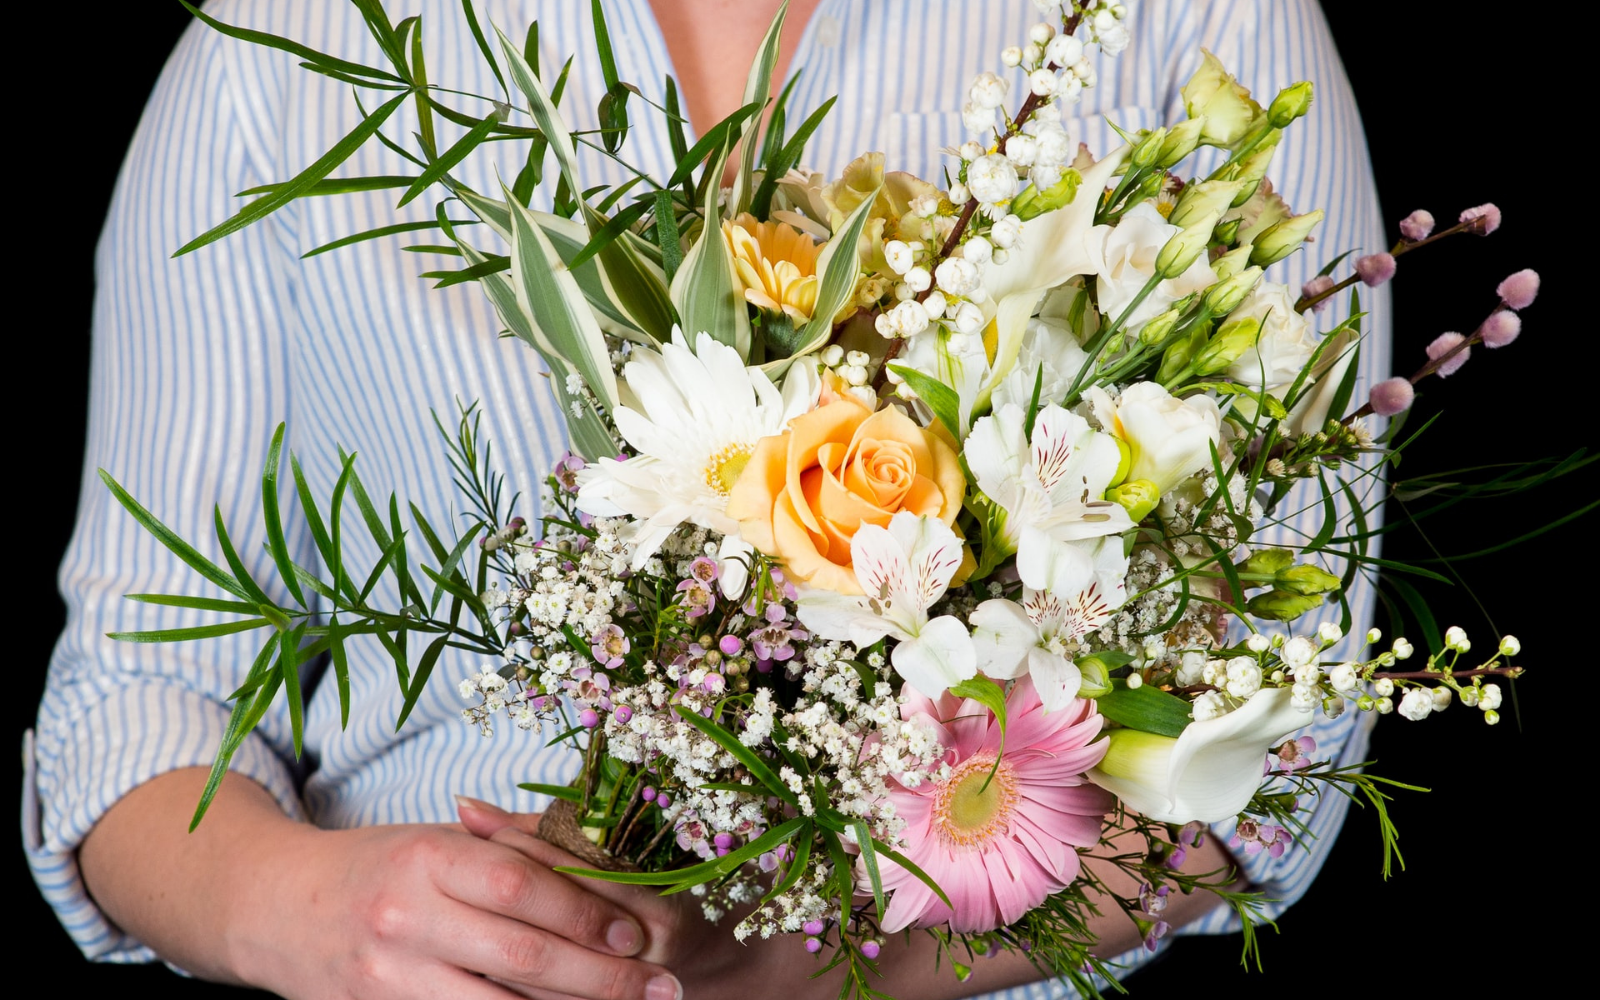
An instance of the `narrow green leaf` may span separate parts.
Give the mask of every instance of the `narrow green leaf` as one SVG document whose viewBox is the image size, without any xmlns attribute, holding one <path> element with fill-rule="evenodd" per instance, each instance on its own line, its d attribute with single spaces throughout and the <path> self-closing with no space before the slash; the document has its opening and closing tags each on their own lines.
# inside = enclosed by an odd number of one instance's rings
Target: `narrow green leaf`
<svg viewBox="0 0 1600 1000">
<path fill-rule="evenodd" d="M 346 455 L 340 448 L 340 454 L 342 465 L 340 476 L 335 485 L 330 502 L 330 544 L 335 561 L 331 569 L 335 589 L 345 594 L 354 599 L 355 592 L 343 568 L 341 541 L 341 517 L 344 497 L 353 473 L 355 454 Z"/>
<path fill-rule="evenodd" d="M 434 271 L 422 272 L 419 277 L 432 279 L 437 278 L 434 288 L 443 288 L 469 281 L 482 279 L 487 276 L 510 270 L 512 265 L 509 257 L 495 255 L 462 269 L 451 271 Z"/>
<path fill-rule="evenodd" d="M 826 102 L 810 115 L 769 164 L 752 199 L 751 211 L 759 218 L 767 218 L 770 213 L 771 201 L 776 192 L 778 183 L 784 175 L 800 161 L 805 145 L 836 102 L 838 97 L 830 97 Z"/>
<path fill-rule="evenodd" d="M 407 97 L 408 93 L 401 93 L 382 105 L 312 164 L 272 195 L 253 201 L 232 217 L 190 241 L 172 255 L 177 257 L 214 242 L 270 214 L 296 198 L 306 189 L 322 179 L 370 138 Z"/>
<path fill-rule="evenodd" d="M 189 826 L 190 833 L 196 828 L 203 818 L 228 768 L 232 756 L 249 730 L 244 725 L 250 715 L 251 703 L 241 699 L 236 699 L 205 786 Z M 247 675 L 246 684 L 265 676 L 272 661 L 273 652 L 279 648 L 276 637 L 264 644 Z M 278 681 L 275 674 L 271 683 L 275 686 Z"/>
<path fill-rule="evenodd" d="M 417 89 L 415 102 L 419 121 L 418 136 L 424 149 L 430 157 L 437 155 L 436 137 L 430 103 L 425 96 L 428 84 L 422 40 L 423 35 L 420 17 L 414 19 L 414 33 L 411 38 L 411 60 L 412 82 Z"/>
<path fill-rule="evenodd" d="M 328 638 L 331 662 L 334 670 L 340 707 L 341 731 L 347 727 L 350 701 L 349 672 L 347 653 L 344 644 L 345 632 L 340 628 L 337 613 L 331 618 Z"/>
<path fill-rule="evenodd" d="M 890 370 L 901 376 L 923 402 L 929 406 L 938 420 L 958 439 L 960 434 L 959 413 L 959 397 L 955 390 L 934 378 L 907 366 L 890 364 Z"/>
<path fill-rule="evenodd" d="M 678 165 L 664 187 L 672 188 L 688 181 L 697 167 L 709 156 L 715 153 L 721 153 L 712 173 L 719 173 L 726 156 L 725 147 L 729 144 L 729 133 L 760 111 L 760 106 L 746 104 L 715 125 L 679 158 Z"/>
<path fill-rule="evenodd" d="M 482 119 L 476 122 L 467 133 L 447 150 L 431 162 L 421 175 L 417 177 L 404 193 L 396 207 L 403 207 L 434 183 L 446 177 L 448 171 L 459 163 L 486 139 L 492 128 L 499 123 L 498 112 L 492 111 Z"/>
<path fill-rule="evenodd" d="M 530 66 L 524 56 L 497 27 L 496 32 L 507 61 L 511 77 L 528 101 L 530 114 L 549 142 L 562 175 L 566 178 L 570 189 L 575 192 L 583 189 L 578 179 L 572 137 L 557 107 L 556 101 Z"/>
<path fill-rule="evenodd" d="M 798 803 L 796 795 L 754 751 L 740 742 L 736 736 L 717 723 L 677 704 L 674 708 L 679 716 L 712 739 L 726 751 L 740 761 L 755 779 L 768 789 L 772 794 L 793 805 Z"/>
<path fill-rule="evenodd" d="M 402 727 L 414 707 L 428 680 L 448 638 L 448 634 L 442 634 L 433 640 L 425 650 L 415 670 L 395 727 L 397 731 Z"/>
<path fill-rule="evenodd" d="M 499 66 L 481 28 L 480 24 L 473 7 L 472 0 L 462 0 L 463 13 L 475 42 L 488 63 L 492 72 L 504 93 L 509 97 L 509 89 Z"/>
<path fill-rule="evenodd" d="M 141 603 L 229 613 L 260 614 L 258 605 L 249 602 L 178 595 L 150 594 L 127 594 L 125 599 Z"/>
<path fill-rule="evenodd" d="M 600 0 L 591 0 L 591 9 L 593 28 L 604 82 L 607 90 L 615 88 L 619 82 L 613 51 L 602 7 Z"/>
<path fill-rule="evenodd" d="M 574 803 L 580 802 L 583 794 L 577 789 L 571 787 L 532 782 L 518 783 L 518 788 L 527 791 Z"/>
<path fill-rule="evenodd" d="M 350 178 L 331 178 L 318 181 L 301 191 L 297 197 L 326 196 L 390 189 L 410 185 L 416 178 L 410 175 L 377 175 L 373 176 Z M 291 182 L 276 182 L 246 189 L 237 193 L 234 197 L 246 197 L 277 194 Z"/>
<path fill-rule="evenodd" d="M 173 629 L 106 633 L 113 640 L 143 643 L 159 643 L 211 638 L 269 626 L 273 623 L 263 616 L 233 621 Z"/>
<path fill-rule="evenodd" d="M 764 109 L 770 97 L 771 80 L 775 70 L 781 34 L 787 11 L 787 3 L 780 5 L 760 45 L 747 77 L 742 103 Z M 758 150 L 756 135 L 760 122 L 760 110 L 743 124 L 739 141 L 740 159 L 729 200 L 730 214 L 736 216 L 749 208 L 753 191 L 753 172 Z"/>
<path fill-rule="evenodd" d="M 873 840 L 870 831 L 865 822 L 857 820 L 852 826 L 863 864 L 867 872 L 873 895 L 878 919 L 881 921 L 886 907 L 885 895 Z"/>
<path fill-rule="evenodd" d="M 239 557 L 226 530 L 218 504 L 214 509 L 214 527 L 219 544 L 234 576 L 244 589 L 247 598 L 263 605 L 275 605 L 249 574 Z"/>
<path fill-rule="evenodd" d="M 403 74 L 407 71 L 402 43 L 395 29 L 391 24 L 380 0 L 351 0 L 366 21 L 373 36 L 398 71 Z"/>
<path fill-rule="evenodd" d="M 616 240 L 620 235 L 641 218 L 651 206 L 650 202 L 641 201 L 627 207 L 609 219 L 593 210 L 586 212 L 586 222 L 592 236 L 575 257 L 567 261 L 569 267 L 576 269 L 602 252 L 605 247 Z"/>
<path fill-rule="evenodd" d="M 674 200 L 669 189 L 664 188 L 656 192 L 654 221 L 658 244 L 661 250 L 663 267 L 669 286 L 683 259 L 681 237 L 677 223 Z"/>
<path fill-rule="evenodd" d="M 1433 652 L 1443 651 L 1444 645 L 1436 621 L 1424 597 L 1409 583 L 1393 576 L 1385 576 L 1385 582 L 1397 592 L 1410 611 L 1418 627 L 1422 630 L 1427 649 Z"/>
<path fill-rule="evenodd" d="M 122 507 L 166 548 L 206 579 L 239 598 L 252 597 L 239 582 L 202 555 L 152 514 L 135 499 L 105 469 L 97 469 L 99 476 Z"/>
<path fill-rule="evenodd" d="M 303 745 L 304 715 L 303 697 L 299 675 L 299 665 L 301 661 L 300 644 L 304 637 L 307 622 L 303 621 L 295 630 L 278 633 L 282 650 L 279 662 L 290 716 L 293 751 L 296 759 L 301 757 Z"/>
<path fill-rule="evenodd" d="M 622 884 L 668 886 L 683 884 L 702 884 L 736 869 L 746 861 L 775 848 L 789 839 L 798 831 L 812 823 L 807 817 L 797 817 L 775 827 L 765 834 L 729 855 L 686 868 L 659 872 L 611 872 L 563 866 L 555 867 L 555 871 Z"/>
<path fill-rule="evenodd" d="M 400 83 L 406 83 L 403 78 L 387 71 L 344 60 L 310 48 L 292 40 L 264 32 L 229 25 L 211 17 L 186 0 L 180 0 L 183 6 L 198 19 L 225 35 L 254 44 L 267 46 L 287 52 L 321 66 L 339 70 L 356 77 L 368 77 Z"/>
<path fill-rule="evenodd" d="M 847 303 L 854 294 L 860 267 L 858 252 L 859 240 L 877 197 L 876 187 L 851 214 L 819 257 L 817 266 L 821 281 L 811 320 L 802 333 L 799 356 L 814 350 L 828 340 L 832 333 L 833 318 Z"/>
<path fill-rule="evenodd" d="M 598 223 L 603 223 L 598 234 L 568 264 L 576 270 L 586 259 L 584 255 L 592 250 L 609 286 L 616 294 L 616 303 L 621 306 L 634 326 L 658 342 L 670 340 L 671 331 L 677 320 L 665 274 L 642 259 L 630 246 L 628 227 L 652 206 L 650 201 L 639 201 L 620 212 L 609 221 L 585 207 L 585 213 L 591 229 Z"/>
<path fill-rule="evenodd" d="M 1181 734 L 1190 721 L 1190 705 L 1181 698 L 1149 685 L 1130 689 L 1122 678 L 1113 679 L 1113 691 L 1096 698 L 1096 705 L 1102 715 L 1129 728 L 1175 738 Z"/>
<path fill-rule="evenodd" d="M 268 548 L 278 569 L 280 577 L 302 608 L 309 607 L 293 570 L 293 563 L 288 552 L 279 510 L 278 487 L 278 472 L 286 424 L 279 422 L 270 444 L 262 477 L 263 518 L 267 537 Z"/>
<path fill-rule="evenodd" d="M 315 543 L 324 565 L 332 572 L 335 562 L 331 547 L 331 540 L 307 481 L 295 455 L 291 451 L 290 458 L 290 467 L 300 505 Z"/>
<path fill-rule="evenodd" d="M 726 239 L 722 233 L 717 198 L 714 192 L 704 203 L 705 220 L 701 234 L 686 256 L 671 284 L 670 295 L 685 330 L 708 334 L 714 339 L 735 349 L 742 359 L 750 359 L 751 333 L 747 304 L 740 291 Z M 727 151 L 713 159 L 711 172 L 719 172 Z"/>
</svg>

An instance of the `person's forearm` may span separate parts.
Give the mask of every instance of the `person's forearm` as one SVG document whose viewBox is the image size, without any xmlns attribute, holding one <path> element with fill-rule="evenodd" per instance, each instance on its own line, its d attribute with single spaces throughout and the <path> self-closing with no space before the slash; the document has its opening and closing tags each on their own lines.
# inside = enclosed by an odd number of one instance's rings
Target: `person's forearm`
<svg viewBox="0 0 1600 1000">
<path fill-rule="evenodd" d="M 247 912 L 260 885 L 253 873 L 311 828 L 288 817 L 261 786 L 239 775 L 227 775 L 200 826 L 191 834 L 187 828 L 208 776 L 205 768 L 187 768 L 160 775 L 128 793 L 99 820 L 79 849 L 79 863 L 90 894 L 113 922 L 155 950 L 164 959 L 200 977 L 224 982 L 243 983 L 238 964 L 239 914 Z"/>
</svg>

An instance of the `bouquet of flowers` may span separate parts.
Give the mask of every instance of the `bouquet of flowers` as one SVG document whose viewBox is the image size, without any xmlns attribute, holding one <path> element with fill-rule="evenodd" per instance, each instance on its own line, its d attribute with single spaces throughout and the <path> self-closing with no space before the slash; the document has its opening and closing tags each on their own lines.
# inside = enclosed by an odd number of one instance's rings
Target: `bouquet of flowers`
<svg viewBox="0 0 1600 1000">
<path fill-rule="evenodd" d="M 1424 624 L 1430 653 L 1372 630 L 1355 659 L 1329 652 L 1354 625 L 1345 593 L 1377 560 L 1368 555 L 1370 486 L 1398 456 L 1414 384 L 1515 339 L 1539 276 L 1512 274 L 1474 333 L 1441 337 L 1420 370 L 1356 394 L 1362 289 L 1389 281 L 1397 257 L 1452 234 L 1490 234 L 1500 222 L 1492 204 L 1467 210 L 1447 229 L 1414 212 L 1391 251 L 1334 259 L 1298 293 L 1272 281 L 1270 268 L 1309 242 L 1323 212 L 1292 210 L 1267 179 L 1276 145 L 1313 100 L 1309 82 L 1260 103 L 1211 56 L 1184 89 L 1189 119 L 1093 152 L 1072 143 L 1060 116 L 1129 40 L 1120 3 L 1035 0 L 1044 18 L 998 58 L 1026 93 L 1009 112 L 1007 75 L 986 72 L 970 83 L 960 113 L 969 133 L 940 182 L 908 175 L 868 152 L 831 180 L 799 166 L 827 105 L 792 129 L 769 86 L 784 14 L 767 32 L 738 111 L 680 152 L 673 176 L 597 190 L 577 173 L 575 140 L 620 150 L 642 97 L 618 78 L 598 1 L 597 40 L 607 83 L 597 139 L 572 133 L 559 111 L 565 73 L 542 73 L 536 53 L 466 16 L 484 57 L 526 103 L 527 125 L 502 101 L 480 116 L 449 108 L 427 82 L 414 18 L 394 26 L 376 1 L 357 2 L 393 68 L 356 65 L 277 37 L 212 26 L 297 53 L 310 69 L 394 94 L 324 158 L 182 249 L 195 250 L 304 195 L 352 188 L 329 175 L 362 142 L 382 140 L 418 164 L 401 203 L 437 185 L 499 239 L 481 246 L 440 207 L 436 226 L 465 265 L 440 282 L 478 281 L 510 333 L 541 353 L 567 418 L 572 450 L 544 479 L 533 524 L 508 499 L 469 405 L 447 440 L 472 517 L 459 534 L 374 503 L 349 459 L 325 509 L 289 463 L 323 566 L 294 564 L 278 516 L 281 427 L 263 479 L 268 542 L 284 598 L 251 579 L 218 517 L 225 568 L 202 557 L 105 475 L 126 509 L 228 597 L 136 597 L 244 616 L 218 625 L 118 637 L 152 642 L 270 630 L 234 710 L 197 822 L 241 741 L 282 692 L 299 735 L 299 664 L 325 654 L 343 685 L 346 643 L 367 636 L 393 655 L 408 714 L 447 647 L 473 652 L 480 666 L 459 682 L 467 724 L 555 734 L 584 755 L 571 787 L 528 786 L 553 798 L 539 834 L 581 857 L 591 877 L 689 892 L 738 938 L 791 933 L 847 971 L 843 992 L 875 997 L 871 972 L 886 935 L 925 928 L 958 972 L 973 954 L 1023 950 L 1042 971 L 1095 991 L 1090 913 L 1114 903 L 1154 942 L 1169 894 L 1216 891 L 1250 927 L 1261 900 L 1180 865 L 1211 823 L 1234 820 L 1233 848 L 1249 853 L 1295 850 L 1307 797 L 1343 793 L 1377 807 L 1388 858 L 1394 839 L 1383 778 L 1319 758 L 1308 725 L 1350 710 L 1420 719 L 1459 700 L 1494 725 L 1519 644 L 1509 635 L 1478 656 L 1463 631 Z M 495 197 L 459 184 L 451 169 L 489 139 L 527 142 L 527 169 Z M 1293 548 L 1254 541 L 1299 503 L 1320 505 L 1320 529 Z M 384 556 L 358 569 L 341 552 L 341 518 L 351 502 Z M 409 99 L 427 124 L 410 153 L 379 129 Z M 1315 315 L 1348 289 L 1351 318 L 1319 334 Z M 550 160 L 560 180 L 549 212 L 528 204 Z M 434 115 L 467 129 L 447 148 L 435 142 Z M 1104 878 L 1115 869 L 1141 886 L 1121 895 Z M 386 576 L 402 606 L 375 606 Z M 671 89 L 663 111 L 676 131 L 683 121 Z"/>
</svg>

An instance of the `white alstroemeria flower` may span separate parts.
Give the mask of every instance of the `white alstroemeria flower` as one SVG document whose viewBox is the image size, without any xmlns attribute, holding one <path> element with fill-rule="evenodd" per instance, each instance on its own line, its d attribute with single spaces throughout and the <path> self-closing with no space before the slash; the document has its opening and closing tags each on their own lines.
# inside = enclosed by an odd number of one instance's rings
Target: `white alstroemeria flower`
<svg viewBox="0 0 1600 1000">
<path fill-rule="evenodd" d="M 578 509 L 594 516 L 635 518 L 633 569 L 640 569 L 673 530 L 687 522 L 730 536 L 737 535 L 738 523 L 725 514 L 727 496 L 760 438 L 781 433 L 791 419 L 815 407 L 821 384 L 810 365 L 794 365 L 781 393 L 758 368 L 746 368 L 736 350 L 700 333 L 692 352 L 681 332 L 674 328 L 672 340 L 658 352 L 636 349 L 623 371 L 626 404 L 614 411 L 616 426 L 636 456 L 623 460 L 603 458 L 579 472 Z"/>
<path fill-rule="evenodd" d="M 1120 539 L 1102 540 L 1091 564 L 1090 583 L 1074 592 L 1063 594 L 1024 588 L 1022 603 L 998 599 L 982 603 L 969 615 L 979 669 L 993 679 L 1011 679 L 1030 675 L 1047 712 L 1065 707 L 1077 694 L 1081 684 L 1081 672 L 1071 657 L 1081 639 L 1105 623 L 1125 599 L 1125 578 L 1128 562 L 1121 554 Z"/>
<path fill-rule="evenodd" d="M 1144 202 L 1127 211 L 1117 226 L 1096 226 L 1087 238 L 1093 272 L 1097 277 L 1097 301 L 1104 320 L 1109 323 L 1120 317 L 1155 273 L 1157 257 L 1171 238 L 1184 230 L 1167 222 L 1151 203 Z M 1125 334 L 1132 335 L 1147 322 L 1168 309 L 1176 300 L 1207 287 L 1218 279 L 1203 253 L 1181 275 L 1161 281 L 1132 312 L 1123 327 Z"/>
<path fill-rule="evenodd" d="M 939 519 L 901 511 L 892 518 L 887 528 L 864 523 L 856 532 L 851 543 L 852 563 L 864 596 L 850 596 L 819 589 L 804 589 L 797 603 L 797 616 L 815 636 L 865 647 L 887 636 L 899 640 L 890 657 L 894 668 L 913 689 L 935 700 L 950 686 L 976 675 L 976 658 L 967 628 L 958 618 L 947 614 L 930 620 L 926 611 L 944 595 L 951 579 L 963 561 L 962 540 Z"/>
<path fill-rule="evenodd" d="M 1227 322 L 1253 318 L 1261 327 L 1255 344 L 1244 351 L 1225 372 L 1229 377 L 1252 388 L 1263 388 L 1280 398 L 1309 362 L 1317 347 L 1317 340 L 1305 318 L 1293 309 L 1294 299 L 1285 285 L 1261 280 L 1227 318 Z"/>
<path fill-rule="evenodd" d="M 1087 773 L 1090 780 L 1112 792 L 1127 806 L 1156 821 L 1172 823 L 1216 822 L 1236 815 L 1247 805 L 1262 781 L 1267 750 L 1312 721 L 1311 711 L 1294 707 L 1292 688 L 1269 688 L 1256 693 L 1239 708 L 1224 715 L 1190 723 L 1176 739 L 1131 729 L 1117 729 L 1110 734 L 1110 747 L 1100 765 Z"/>
<path fill-rule="evenodd" d="M 1025 408 L 1008 403 L 976 422 L 963 452 L 980 490 L 1004 512 L 1004 525 L 996 542 L 1018 553 L 1017 569 L 1025 585 L 1067 594 L 1082 577 L 1082 566 L 1091 560 L 1087 550 L 1066 543 L 1122 534 L 1134 527 L 1124 507 L 1102 499 L 1120 463 L 1120 452 L 1110 436 L 1093 430 L 1085 419 L 1052 403 L 1039 409 L 1030 440 L 1025 433 Z"/>
<path fill-rule="evenodd" d="M 1091 387 L 1085 394 L 1102 426 L 1128 445 L 1132 456 L 1127 479 L 1152 481 L 1164 495 L 1184 479 L 1211 466 L 1211 448 L 1221 442 L 1221 415 L 1215 401 L 1201 395 L 1178 399 L 1157 382 L 1138 382 L 1125 389 L 1115 400 L 1101 387 Z"/>
</svg>

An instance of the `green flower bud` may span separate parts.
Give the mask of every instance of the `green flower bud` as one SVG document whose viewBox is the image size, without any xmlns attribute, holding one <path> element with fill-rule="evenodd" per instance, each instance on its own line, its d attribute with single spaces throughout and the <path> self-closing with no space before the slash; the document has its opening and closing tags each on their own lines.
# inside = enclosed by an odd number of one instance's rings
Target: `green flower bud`
<svg viewBox="0 0 1600 1000">
<path fill-rule="evenodd" d="M 1206 343 L 1208 324 L 1198 324 L 1189 335 L 1174 342 L 1164 352 L 1162 362 L 1157 372 L 1156 381 L 1165 383 L 1170 381 L 1186 368 L 1195 351 Z"/>
<path fill-rule="evenodd" d="M 1167 221 L 1173 225 L 1184 227 L 1212 213 L 1220 213 L 1229 208 L 1243 185 L 1239 181 L 1209 180 L 1188 184 L 1183 190 Z"/>
<path fill-rule="evenodd" d="M 1253 597 L 1246 606 L 1247 611 L 1258 618 L 1281 621 L 1291 621 L 1323 604 L 1323 597 L 1302 595 L 1276 589 Z"/>
<path fill-rule="evenodd" d="M 1203 50 L 1203 64 L 1181 90 L 1187 113 L 1191 119 L 1203 116 L 1206 120 L 1202 130 L 1201 141 L 1209 145 L 1232 146 L 1250 133 L 1263 113 L 1260 107 L 1214 55 Z"/>
<path fill-rule="evenodd" d="M 1225 315 L 1235 309 L 1251 291 L 1260 279 L 1262 271 L 1260 267 L 1249 267 L 1212 286 L 1206 291 L 1203 301 L 1204 306 L 1212 315 Z"/>
<path fill-rule="evenodd" d="M 1313 96 L 1313 87 L 1309 81 L 1301 81 L 1290 86 L 1279 92 L 1270 105 L 1267 113 L 1270 123 L 1276 128 L 1281 129 L 1305 114 L 1311 105 Z"/>
<path fill-rule="evenodd" d="M 1269 227 L 1255 238 L 1249 262 L 1262 267 L 1269 266 L 1288 256 L 1301 245 L 1310 234 L 1311 230 L 1321 222 L 1324 216 L 1323 210 L 1319 209 L 1308 213 L 1289 217 Z"/>
<path fill-rule="evenodd" d="M 1212 375 L 1226 370 L 1240 357 L 1257 342 L 1261 331 L 1261 322 L 1254 318 L 1243 318 L 1224 323 L 1209 342 L 1196 353 L 1191 367 L 1200 375 Z"/>
<path fill-rule="evenodd" d="M 1059 209 L 1072 202 L 1082 178 L 1077 170 L 1068 168 L 1054 185 L 1042 191 L 1031 185 L 1012 200 L 1009 211 L 1026 221 L 1050 211 Z"/>
<path fill-rule="evenodd" d="M 1123 506 L 1135 524 L 1139 523 L 1155 509 L 1160 499 L 1160 491 L 1156 484 L 1147 479 L 1130 480 L 1105 492 L 1105 499 Z"/>
<path fill-rule="evenodd" d="M 1259 549 L 1253 551 L 1247 559 L 1235 565 L 1239 572 L 1266 575 L 1275 575 L 1293 566 L 1294 553 L 1287 549 Z"/>
<path fill-rule="evenodd" d="M 1097 698 L 1109 693 L 1113 689 L 1107 664 L 1097 655 L 1090 655 L 1076 661 L 1081 677 L 1079 696 L 1087 698 Z"/>
<path fill-rule="evenodd" d="M 1225 281 L 1243 271 L 1248 264 L 1252 249 L 1248 244 L 1230 251 L 1212 262 L 1212 268 L 1220 281 Z"/>
<path fill-rule="evenodd" d="M 1190 119 L 1168 130 L 1157 161 L 1158 165 L 1164 168 L 1170 168 L 1189 155 L 1197 146 L 1201 140 L 1206 123 L 1205 115 L 1201 115 Z"/>
<path fill-rule="evenodd" d="M 1276 580 L 1278 586 L 1287 591 L 1304 596 L 1324 594 L 1338 589 L 1340 585 L 1340 578 L 1329 573 L 1317 566 L 1309 564 L 1301 564 L 1277 573 Z"/>
<path fill-rule="evenodd" d="M 1242 218 L 1233 218 L 1219 224 L 1214 235 L 1214 242 L 1224 246 L 1228 246 L 1234 244 L 1238 237 L 1242 222 Z"/>
<path fill-rule="evenodd" d="M 1152 346 L 1161 342 L 1171 333 L 1183 316 L 1184 310 L 1175 307 L 1170 309 L 1149 321 L 1139 330 L 1139 341 L 1146 346 Z"/>
<path fill-rule="evenodd" d="M 1246 187 L 1233 203 L 1235 207 L 1244 204 L 1254 192 L 1256 187 L 1266 174 L 1275 153 L 1277 145 L 1282 135 L 1281 131 L 1274 130 L 1270 132 L 1254 149 L 1239 160 L 1230 172 L 1231 178 L 1246 183 Z"/>
<path fill-rule="evenodd" d="M 1206 249 L 1221 215 L 1220 211 L 1211 213 L 1194 221 L 1191 225 L 1169 239 L 1158 254 L 1154 270 L 1164 278 L 1174 278 L 1186 271 Z"/>
<path fill-rule="evenodd" d="M 1145 136 L 1134 148 L 1129 158 L 1129 162 L 1134 169 L 1145 169 L 1153 165 L 1158 161 L 1167 133 L 1166 128 L 1162 127 L 1149 132 Z"/>
</svg>

